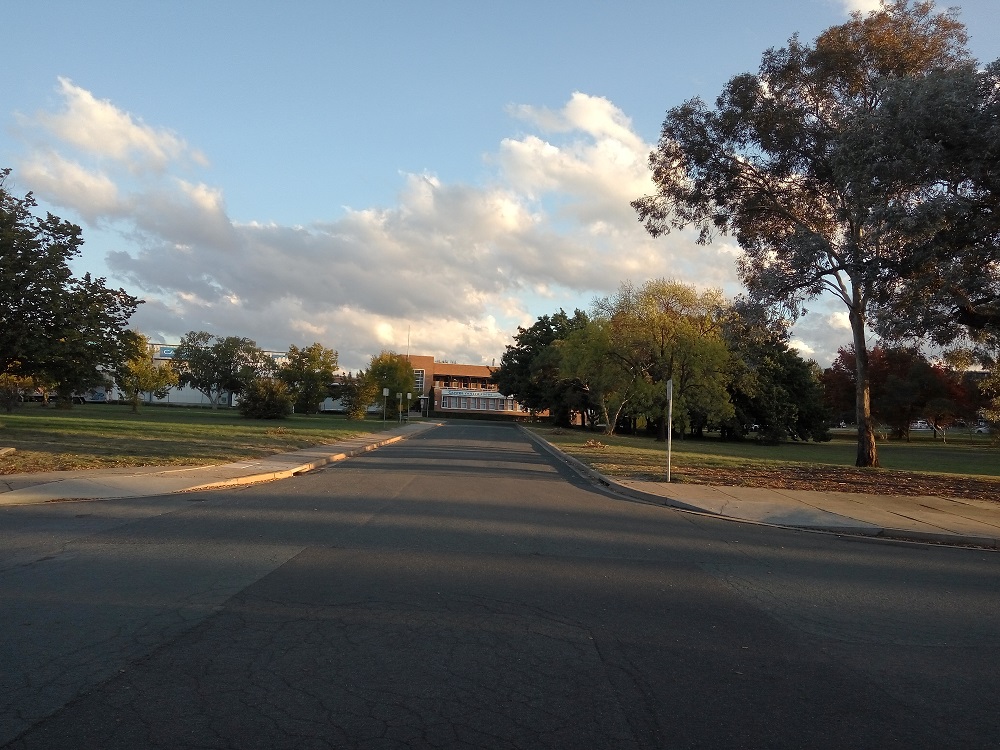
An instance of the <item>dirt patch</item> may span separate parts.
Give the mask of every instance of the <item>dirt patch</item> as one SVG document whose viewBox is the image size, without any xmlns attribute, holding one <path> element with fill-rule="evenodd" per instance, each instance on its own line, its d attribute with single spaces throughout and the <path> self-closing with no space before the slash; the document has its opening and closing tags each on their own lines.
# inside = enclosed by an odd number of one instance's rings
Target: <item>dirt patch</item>
<svg viewBox="0 0 1000 750">
<path fill-rule="evenodd" d="M 1000 481 L 994 480 L 878 469 L 873 470 L 842 467 L 785 467 L 780 469 L 729 468 L 680 468 L 675 473 L 678 481 L 695 484 L 841 492 L 913 496 L 927 495 L 940 497 L 978 499 L 1000 503 Z"/>
</svg>

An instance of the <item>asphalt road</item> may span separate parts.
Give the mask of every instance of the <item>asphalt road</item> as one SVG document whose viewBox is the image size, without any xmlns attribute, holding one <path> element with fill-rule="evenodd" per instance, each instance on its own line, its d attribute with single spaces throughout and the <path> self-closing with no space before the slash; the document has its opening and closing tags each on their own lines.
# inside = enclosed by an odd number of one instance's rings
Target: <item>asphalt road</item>
<svg viewBox="0 0 1000 750">
<path fill-rule="evenodd" d="M 510 426 L 458 423 L 294 479 L 236 490 L 147 499 L 13 507 L 0 510 L 0 747 L 25 748 L 742 748 L 998 748 L 1000 742 L 1000 556 L 995 552 L 867 541 L 735 523 L 615 498 L 565 472 Z"/>
</svg>

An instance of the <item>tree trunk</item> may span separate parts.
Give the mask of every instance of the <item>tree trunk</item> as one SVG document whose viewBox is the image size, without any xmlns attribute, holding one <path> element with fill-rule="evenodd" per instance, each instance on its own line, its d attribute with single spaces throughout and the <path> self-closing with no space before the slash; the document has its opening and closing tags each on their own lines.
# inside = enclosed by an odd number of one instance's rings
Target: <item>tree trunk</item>
<svg viewBox="0 0 1000 750">
<path fill-rule="evenodd" d="M 858 438 L 856 467 L 879 467 L 875 435 L 872 422 L 870 398 L 870 381 L 867 346 L 865 339 L 865 323 L 864 316 L 857 305 L 850 310 L 850 319 L 854 341 L 856 368 L 856 416 L 858 427 Z"/>
</svg>

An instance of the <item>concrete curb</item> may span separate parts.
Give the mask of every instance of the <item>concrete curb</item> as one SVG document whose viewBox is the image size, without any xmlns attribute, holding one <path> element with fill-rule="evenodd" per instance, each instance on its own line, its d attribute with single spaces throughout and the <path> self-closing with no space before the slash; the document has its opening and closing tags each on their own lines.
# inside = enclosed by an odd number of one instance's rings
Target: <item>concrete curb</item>
<svg viewBox="0 0 1000 750">
<path fill-rule="evenodd" d="M 0 492 L 0 507 L 68 501 L 107 500 L 157 496 L 238 487 L 292 477 L 417 435 L 439 426 L 439 421 L 412 423 L 394 430 L 395 434 L 368 433 L 334 444 L 316 446 L 262 458 L 209 466 L 170 468 L 140 467 L 130 471 L 49 473 L 36 482 L 21 482 L 22 486 Z"/>
<path fill-rule="evenodd" d="M 711 515 L 719 515 L 690 504 L 684 503 L 665 496 L 656 495 L 639 491 L 626 487 L 598 472 L 583 462 L 571 456 L 521 425 L 516 426 L 533 442 L 572 470 L 586 479 L 601 485 L 619 494 L 623 494 L 632 498 L 687 511 L 703 513 Z"/>
<path fill-rule="evenodd" d="M 189 488 L 188 492 L 253 484 L 289 478 L 293 476 L 303 474 L 330 464 L 344 460 L 403 440 L 414 434 L 419 434 L 425 430 L 416 430 L 410 435 L 397 435 L 372 443 L 366 444 L 354 449 L 326 455 L 318 459 L 287 467 L 200 484 Z M 227 465 L 223 465 L 216 468 L 222 469 Z"/>
<path fill-rule="evenodd" d="M 859 525 L 787 524 L 734 517 L 672 498 L 668 496 L 639 490 L 622 484 L 600 473 L 581 461 L 569 455 L 522 425 L 517 426 L 533 442 L 583 478 L 598 484 L 615 493 L 631 499 L 736 522 L 823 533 L 888 541 L 902 541 L 918 543 L 973 547 L 1000 550 L 1000 539 L 994 537 L 918 531 L 880 526 L 852 519 Z"/>
</svg>

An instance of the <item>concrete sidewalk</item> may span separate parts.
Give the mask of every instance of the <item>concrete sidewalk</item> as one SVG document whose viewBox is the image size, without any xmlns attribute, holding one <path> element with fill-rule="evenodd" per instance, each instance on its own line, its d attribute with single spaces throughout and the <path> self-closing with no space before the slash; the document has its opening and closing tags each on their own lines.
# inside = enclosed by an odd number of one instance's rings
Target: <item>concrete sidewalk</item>
<svg viewBox="0 0 1000 750">
<path fill-rule="evenodd" d="M 1000 502 L 927 496 L 891 496 L 853 493 L 700 485 L 620 479 L 603 476 L 528 430 L 523 430 L 530 438 L 575 471 L 622 495 L 684 510 L 714 515 L 740 521 L 842 534 L 983 547 L 1000 549 Z"/>
<path fill-rule="evenodd" d="M 238 486 L 286 478 L 396 442 L 437 426 L 438 422 L 414 422 L 394 429 L 363 435 L 344 441 L 261 458 L 218 465 L 191 467 L 137 467 L 6 475 L 0 476 L 0 506 L 33 504 L 64 500 L 84 500 L 146 497 L 182 492 Z"/>
</svg>

